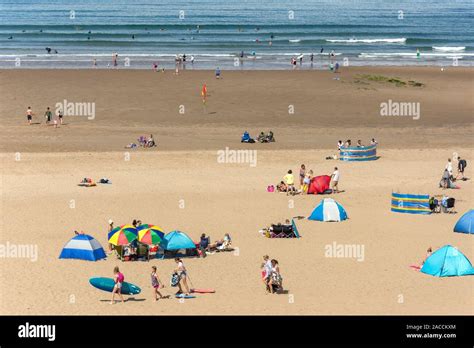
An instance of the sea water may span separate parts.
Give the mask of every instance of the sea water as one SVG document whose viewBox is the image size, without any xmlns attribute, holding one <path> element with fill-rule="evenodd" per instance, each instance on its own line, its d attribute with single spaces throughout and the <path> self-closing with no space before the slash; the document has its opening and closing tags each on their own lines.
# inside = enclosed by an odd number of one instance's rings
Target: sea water
<svg viewBox="0 0 474 348">
<path fill-rule="evenodd" d="M 295 1 L 273 0 L 177 0 L 173 1 L 131 0 L 0 0 L 0 68 L 92 68 L 95 59 L 97 68 L 112 68 L 114 64 L 112 58 L 113 53 L 118 53 L 117 68 L 128 69 L 150 69 L 154 63 L 161 67 L 174 69 L 176 55 L 187 55 L 186 63 L 179 68 L 199 69 L 291 69 L 290 59 L 303 55 L 302 63 L 296 65 L 303 69 L 325 69 L 331 61 L 342 66 L 373 65 L 413 65 L 472 66 L 474 62 L 474 0 L 307 0 Z"/>
</svg>

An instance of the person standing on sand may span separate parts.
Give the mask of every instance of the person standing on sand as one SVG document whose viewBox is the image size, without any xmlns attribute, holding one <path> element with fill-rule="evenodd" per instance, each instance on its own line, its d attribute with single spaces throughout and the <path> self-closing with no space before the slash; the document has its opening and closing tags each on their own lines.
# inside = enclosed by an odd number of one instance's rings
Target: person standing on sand
<svg viewBox="0 0 474 348">
<path fill-rule="evenodd" d="M 294 175 L 292 174 L 292 170 L 289 170 L 285 176 L 283 178 L 284 181 L 287 186 L 287 195 L 290 194 L 294 194 L 295 189 L 294 184 Z"/>
<path fill-rule="evenodd" d="M 302 164 L 300 168 L 299 177 L 300 181 L 300 185 L 301 187 L 303 186 L 303 182 L 306 174 L 306 169 L 304 164 Z"/>
<path fill-rule="evenodd" d="M 162 294 L 159 291 L 159 287 L 164 288 L 164 285 L 159 278 L 157 274 L 157 270 L 156 266 L 152 266 L 151 281 L 151 282 L 153 289 L 153 295 L 155 303 L 158 299 L 157 294 L 161 300 L 162 299 L 164 298 Z"/>
<path fill-rule="evenodd" d="M 183 261 L 179 258 L 175 258 L 175 261 L 178 265 L 174 272 L 178 274 L 179 278 L 180 279 L 178 284 L 179 290 L 177 294 L 179 294 L 183 293 L 183 289 L 181 283 L 184 285 L 185 293 L 187 296 L 190 292 L 187 282 L 187 277 L 188 277 L 186 268 L 185 267 Z"/>
<path fill-rule="evenodd" d="M 331 176 L 332 183 L 333 193 L 339 193 L 338 184 L 340 178 L 340 174 L 337 166 L 336 168 L 335 166 L 333 174 Z"/>
<path fill-rule="evenodd" d="M 123 281 L 124 283 L 124 275 L 119 271 L 119 267 L 116 266 L 114 269 L 114 280 L 115 284 L 113 289 L 112 292 L 112 298 L 110 304 L 115 304 L 115 296 L 116 292 L 118 294 L 120 298 L 122 303 L 124 303 L 124 300 L 121 292 Z"/>
<path fill-rule="evenodd" d="M 44 115 L 46 120 L 46 125 L 48 125 L 51 121 L 52 117 L 52 113 L 49 107 L 47 107 L 47 108 Z"/>
<path fill-rule="evenodd" d="M 30 106 L 28 106 L 27 110 L 26 114 L 27 112 L 27 120 L 29 125 L 33 124 L 32 123 L 32 118 L 34 115 L 34 114 Z"/>
<path fill-rule="evenodd" d="M 275 293 L 273 287 L 273 286 L 277 286 L 277 291 L 281 291 L 282 287 L 282 282 L 283 280 L 280 271 L 278 263 L 278 261 L 274 259 L 272 259 L 270 265 L 271 263 L 271 276 L 268 284 L 269 286 L 270 293 L 273 294 Z"/>
<path fill-rule="evenodd" d="M 271 261 L 268 255 L 264 255 L 263 258 L 264 262 L 262 266 L 263 270 L 262 271 L 262 279 L 265 285 L 265 290 L 267 294 L 270 290 L 269 287 L 269 283 L 271 279 L 272 270 L 272 266 Z"/>
<path fill-rule="evenodd" d="M 63 113 L 61 109 L 59 109 L 57 113 L 57 115 L 59 122 L 60 125 L 63 125 Z"/>
<path fill-rule="evenodd" d="M 448 158 L 448 162 L 445 167 L 445 170 L 447 170 L 449 174 L 449 179 L 452 180 L 453 176 L 453 168 L 452 163 L 450 158 Z"/>
<path fill-rule="evenodd" d="M 462 176 L 461 180 L 464 180 L 464 172 L 466 165 L 467 167 L 467 161 L 464 159 L 460 159 L 462 158 L 458 156 L 458 170 L 457 174 L 456 179 L 457 180 L 460 174 Z"/>
</svg>

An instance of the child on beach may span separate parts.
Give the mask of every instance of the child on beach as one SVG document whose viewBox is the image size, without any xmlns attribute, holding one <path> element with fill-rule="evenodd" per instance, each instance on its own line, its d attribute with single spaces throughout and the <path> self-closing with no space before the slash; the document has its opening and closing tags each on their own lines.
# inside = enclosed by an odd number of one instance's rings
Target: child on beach
<svg viewBox="0 0 474 348">
<path fill-rule="evenodd" d="M 294 177 L 292 173 L 292 170 L 289 170 L 285 176 L 283 178 L 284 181 L 287 186 L 287 196 L 289 193 L 294 194 L 295 190 L 294 183 Z"/>
<path fill-rule="evenodd" d="M 27 120 L 29 125 L 33 124 L 32 123 L 32 118 L 34 115 L 34 114 L 30 106 L 28 106 L 27 110 L 26 114 L 27 112 Z"/>
<path fill-rule="evenodd" d="M 115 296 L 116 292 L 118 294 L 120 298 L 122 303 L 124 303 L 124 300 L 122 295 L 121 292 L 122 285 L 124 281 L 124 275 L 119 271 L 119 267 L 116 266 L 114 269 L 114 279 L 115 285 L 112 292 L 112 298 L 110 304 L 115 304 Z"/>
<path fill-rule="evenodd" d="M 152 266 L 151 281 L 151 282 L 153 289 L 153 294 L 155 303 L 158 299 L 157 295 L 158 295 L 160 299 L 164 298 L 162 294 L 159 291 L 159 287 L 164 288 L 164 285 L 159 278 L 157 274 L 157 270 L 156 266 Z"/>
<path fill-rule="evenodd" d="M 300 187 L 304 186 L 303 185 L 303 183 L 306 173 L 305 165 L 303 164 L 301 164 L 299 175 L 300 183 Z"/>
<path fill-rule="evenodd" d="M 51 112 L 49 107 L 47 107 L 47 108 L 44 115 L 46 120 L 46 124 L 48 125 L 51 121 L 52 117 L 52 112 Z"/>
<path fill-rule="evenodd" d="M 306 194 L 308 193 L 309 185 L 311 181 L 313 175 L 313 171 L 311 169 L 305 176 L 303 180 L 303 190 L 302 190 L 304 194 Z"/>
</svg>

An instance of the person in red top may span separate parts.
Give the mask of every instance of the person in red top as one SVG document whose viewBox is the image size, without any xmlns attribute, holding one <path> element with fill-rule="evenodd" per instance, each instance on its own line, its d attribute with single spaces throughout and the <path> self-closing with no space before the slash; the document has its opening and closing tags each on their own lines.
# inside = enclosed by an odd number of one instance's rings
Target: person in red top
<svg viewBox="0 0 474 348">
<path fill-rule="evenodd" d="M 116 292 L 118 294 L 120 298 L 122 303 L 124 303 L 124 300 L 122 295 L 121 292 L 122 285 L 124 281 L 124 275 L 119 271 L 119 267 L 116 266 L 114 269 L 114 279 L 115 285 L 112 292 L 112 299 L 110 303 L 110 304 L 114 304 L 115 302 L 115 296 Z"/>
</svg>

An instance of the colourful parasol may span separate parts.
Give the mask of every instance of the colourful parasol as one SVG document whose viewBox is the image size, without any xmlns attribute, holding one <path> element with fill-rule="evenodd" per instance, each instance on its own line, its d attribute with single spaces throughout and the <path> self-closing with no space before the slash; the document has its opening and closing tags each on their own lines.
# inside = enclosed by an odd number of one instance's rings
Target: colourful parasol
<svg viewBox="0 0 474 348">
<path fill-rule="evenodd" d="M 136 228 L 131 225 L 122 225 L 122 226 L 114 228 L 113 230 L 109 232 L 108 237 L 108 241 L 112 244 L 117 246 L 122 245 L 127 245 L 134 241 L 136 239 L 137 239 L 138 234 Z"/>
</svg>

